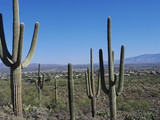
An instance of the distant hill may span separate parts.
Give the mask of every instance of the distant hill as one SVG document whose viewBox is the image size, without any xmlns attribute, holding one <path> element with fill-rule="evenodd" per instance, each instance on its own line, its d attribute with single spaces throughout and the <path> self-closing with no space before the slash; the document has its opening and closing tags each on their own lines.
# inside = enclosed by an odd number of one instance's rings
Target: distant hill
<svg viewBox="0 0 160 120">
<path fill-rule="evenodd" d="M 134 56 L 136 57 L 125 58 L 125 64 L 151 64 L 160 63 L 160 54 L 143 54 L 145 55 Z M 119 60 L 115 60 L 114 62 L 115 64 L 119 64 L 121 62 Z M 105 64 L 108 64 L 108 61 L 105 61 Z"/>
<path fill-rule="evenodd" d="M 41 71 L 44 71 L 42 72 L 47 71 L 66 71 L 67 69 L 67 65 L 52 64 L 41 64 Z M 27 67 L 23 69 L 22 68 L 22 72 L 37 72 L 38 70 L 38 64 L 36 63 L 31 63 L 33 64 L 29 64 L 28 67 Z M 9 73 L 10 69 L 11 68 L 7 67 L 2 63 L 0 63 L 0 73 Z"/>
<path fill-rule="evenodd" d="M 151 64 L 160 63 L 160 54 L 145 54 L 143 55 L 142 55 L 134 57 L 126 58 L 125 60 L 125 64 Z M 66 65 L 54 64 L 41 64 L 41 69 L 43 72 L 46 71 L 67 71 L 67 63 Z M 38 64 L 37 63 L 33 63 L 31 64 L 26 68 L 21 71 L 25 72 L 37 72 L 38 68 Z M 78 65 L 73 65 L 73 69 L 78 71 L 81 70 L 86 70 L 86 68 L 90 65 L 88 64 L 78 64 L 80 65 L 76 64 Z M 11 70 L 2 63 L 0 63 L 0 73 L 9 73 L 9 70 Z M 94 69 L 99 69 L 99 63 L 95 63 L 97 64 L 94 64 Z M 119 60 L 115 60 L 114 64 L 119 64 Z M 107 66 L 108 62 L 106 60 L 104 64 L 106 64 Z"/>
<path fill-rule="evenodd" d="M 61 71 L 63 72 L 68 70 L 67 66 L 69 65 L 65 64 L 67 65 L 53 64 L 41 64 L 41 71 L 43 72 L 47 72 L 51 71 L 54 72 L 52 71 L 58 72 L 56 71 Z M 38 64 L 36 63 L 31 63 L 33 64 L 29 64 L 28 67 L 27 67 L 23 69 L 22 68 L 22 72 L 38 72 Z M 86 70 L 89 65 L 87 64 L 76 64 L 78 65 L 73 65 L 73 69 L 77 71 Z M 10 68 L 5 66 L 3 63 L 0 63 L 0 73 L 8 73 L 10 72 Z M 98 69 L 98 64 L 96 64 L 94 65 L 95 69 Z"/>
<path fill-rule="evenodd" d="M 130 64 L 130 63 L 133 64 L 140 64 L 153 63 L 160 63 L 160 54 L 146 54 L 138 56 L 127 58 L 125 59 L 125 63 Z"/>
</svg>

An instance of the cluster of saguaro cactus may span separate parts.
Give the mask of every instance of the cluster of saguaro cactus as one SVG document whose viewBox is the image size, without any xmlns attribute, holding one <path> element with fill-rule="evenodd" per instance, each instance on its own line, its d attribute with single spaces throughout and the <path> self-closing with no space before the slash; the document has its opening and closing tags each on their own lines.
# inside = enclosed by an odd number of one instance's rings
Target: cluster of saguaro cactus
<svg viewBox="0 0 160 120">
<path fill-rule="evenodd" d="M 108 34 L 108 61 L 109 77 L 109 91 L 107 88 L 105 82 L 104 70 L 103 61 L 103 54 L 101 48 L 99 51 L 100 67 L 101 79 L 102 89 L 107 95 L 108 93 L 109 98 L 110 108 L 110 116 L 111 120 L 115 120 L 117 119 L 116 114 L 116 96 L 120 95 L 122 93 L 124 81 L 124 50 L 125 48 L 123 44 L 121 47 L 121 54 L 120 61 L 119 76 L 119 80 L 117 92 L 116 89 L 117 77 L 118 76 L 114 74 L 114 51 L 112 50 L 111 35 L 111 19 L 109 16 L 108 20 L 108 24 L 107 28 Z"/>
<path fill-rule="evenodd" d="M 69 99 L 69 103 L 70 117 L 71 120 L 75 120 L 75 106 L 74 91 L 74 87 L 73 72 L 73 68 L 71 63 L 69 63 L 68 66 L 68 89 Z"/>
<path fill-rule="evenodd" d="M 99 77 L 100 77 L 99 72 L 98 70 L 98 82 L 97 93 L 95 93 L 95 83 L 94 78 L 93 63 L 92 48 L 90 50 L 90 55 L 91 59 L 90 57 L 91 67 L 91 76 L 90 74 L 90 70 L 88 66 L 87 71 L 85 74 L 86 84 L 86 86 L 87 94 L 89 98 L 90 100 L 91 98 L 92 112 L 92 117 L 95 117 L 96 111 L 96 97 L 97 99 L 100 94 L 101 82 L 101 81 Z"/>
<path fill-rule="evenodd" d="M 39 27 L 39 23 L 37 22 L 35 25 L 35 26 L 31 47 L 27 56 L 25 60 L 21 63 L 22 53 L 23 46 L 24 32 L 24 25 L 22 22 L 20 25 L 19 20 L 19 7 L 18 0 L 13 0 L 13 41 L 12 56 L 8 51 L 5 39 L 4 31 L 3 26 L 2 14 L 0 14 L 0 57 L 3 62 L 6 66 L 10 67 L 10 71 L 11 89 L 11 99 L 13 107 L 14 114 L 17 116 L 22 116 L 22 108 L 21 89 L 21 69 L 27 67 L 31 60 L 34 54 L 35 49 L 36 47 L 38 32 Z"/>
<path fill-rule="evenodd" d="M 42 97 L 41 90 L 43 89 L 44 79 L 44 73 L 42 77 L 41 72 L 41 67 L 39 63 L 38 68 L 38 80 L 35 81 L 35 85 L 38 90 L 38 91 L 39 104 L 41 107 L 41 95 Z"/>
</svg>

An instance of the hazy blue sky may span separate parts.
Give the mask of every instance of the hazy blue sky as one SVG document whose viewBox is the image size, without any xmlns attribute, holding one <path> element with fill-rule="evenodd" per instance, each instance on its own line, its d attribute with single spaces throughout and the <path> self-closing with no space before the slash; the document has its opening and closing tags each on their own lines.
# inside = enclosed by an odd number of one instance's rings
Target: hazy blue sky
<svg viewBox="0 0 160 120">
<path fill-rule="evenodd" d="M 32 63 L 43 63 L 62 64 L 66 64 L 71 61 L 74 64 L 78 64 L 89 63 L 89 57 L 90 48 L 93 48 L 94 62 L 98 62 L 98 52 L 101 47 L 104 52 L 104 60 L 107 60 L 107 18 L 110 16 L 112 20 L 112 46 L 115 51 L 115 59 L 119 59 L 120 48 L 123 43 L 126 47 L 125 58 L 130 57 L 148 53 L 151 54 L 160 53 L 160 0 L 19 0 L 20 10 L 20 21 L 25 23 L 25 30 L 23 55 L 23 59 L 25 58 L 29 50 L 32 37 L 33 33 L 34 24 L 37 20 L 40 24 L 40 26 L 37 47 Z M 0 0 L 0 11 L 3 15 L 5 33 L 6 37 L 7 45 L 11 52 L 12 46 L 12 0 Z"/>
</svg>

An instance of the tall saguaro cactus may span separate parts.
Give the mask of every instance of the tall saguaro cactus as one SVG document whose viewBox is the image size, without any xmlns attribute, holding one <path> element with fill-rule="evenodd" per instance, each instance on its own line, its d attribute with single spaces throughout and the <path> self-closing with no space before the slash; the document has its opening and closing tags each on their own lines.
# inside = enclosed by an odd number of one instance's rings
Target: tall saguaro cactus
<svg viewBox="0 0 160 120">
<path fill-rule="evenodd" d="M 103 54 L 101 48 L 99 51 L 100 66 L 101 76 L 102 89 L 107 95 L 108 93 L 109 98 L 110 108 L 110 116 L 111 120 L 115 120 L 117 119 L 116 112 L 116 96 L 120 95 L 122 93 L 124 81 L 124 54 L 125 48 L 123 44 L 121 47 L 121 52 L 120 63 L 119 76 L 119 80 L 117 92 L 115 87 L 116 85 L 117 79 L 117 75 L 114 74 L 114 53 L 112 49 L 111 36 L 111 18 L 108 18 L 108 28 L 107 26 L 108 32 L 108 61 L 109 77 L 109 91 L 107 88 L 105 82 L 104 72 L 103 59 Z"/>
<path fill-rule="evenodd" d="M 86 85 L 87 87 L 86 88 L 88 97 L 89 97 L 90 100 L 91 98 L 92 112 L 92 117 L 95 117 L 96 113 L 96 97 L 97 99 L 100 93 L 100 83 L 101 85 L 100 81 L 101 82 L 99 78 L 100 76 L 98 71 L 98 81 L 97 94 L 95 91 L 95 85 L 94 76 L 93 65 L 93 61 L 92 48 L 90 49 L 90 53 L 91 59 L 90 57 L 91 66 L 91 77 L 90 74 L 90 69 L 88 68 L 87 67 L 87 72 L 85 76 L 86 81 Z"/>
<path fill-rule="evenodd" d="M 35 84 L 38 90 L 39 106 L 41 106 L 41 97 L 42 95 L 41 90 L 43 89 L 44 79 L 44 74 L 42 77 L 41 72 L 41 65 L 39 63 L 38 68 L 38 79 L 39 80 L 35 81 Z"/>
<path fill-rule="evenodd" d="M 75 106 L 74 91 L 74 87 L 73 72 L 73 68 L 71 63 L 69 63 L 68 66 L 68 89 L 69 99 L 69 103 L 70 117 L 71 120 L 75 120 Z"/>
<path fill-rule="evenodd" d="M 12 56 L 9 52 L 7 48 L 4 32 L 2 16 L 2 14 L 0 14 L 0 57 L 3 62 L 6 66 L 10 67 L 10 71 L 11 89 L 11 99 L 13 107 L 14 114 L 17 116 L 22 116 L 22 108 L 21 89 L 21 69 L 27 67 L 31 60 L 34 54 L 36 46 L 38 33 L 39 26 L 39 22 L 35 23 L 35 25 L 33 37 L 30 49 L 27 56 L 23 62 L 21 62 L 23 45 L 24 33 L 24 25 L 22 22 L 20 25 L 19 20 L 19 7 L 18 0 L 13 0 L 13 41 Z"/>
</svg>

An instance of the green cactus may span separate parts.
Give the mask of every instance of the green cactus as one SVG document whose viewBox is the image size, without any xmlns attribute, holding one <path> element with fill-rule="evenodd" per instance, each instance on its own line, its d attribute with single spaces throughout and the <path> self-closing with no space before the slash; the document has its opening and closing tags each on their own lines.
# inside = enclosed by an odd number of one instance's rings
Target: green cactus
<svg viewBox="0 0 160 120">
<path fill-rule="evenodd" d="M 87 95 L 89 98 L 90 99 L 93 97 L 91 85 L 90 74 L 90 70 L 88 66 L 87 71 L 85 74 L 86 85 L 86 89 Z"/>
<path fill-rule="evenodd" d="M 73 68 L 71 63 L 69 63 L 68 66 L 68 89 L 69 99 L 69 103 L 70 117 L 71 120 L 75 120 L 75 106 L 74 91 L 74 87 L 73 72 Z"/>
<path fill-rule="evenodd" d="M 86 82 L 86 86 L 87 94 L 89 98 L 90 100 L 91 98 L 92 112 L 92 117 L 95 117 L 96 113 L 96 98 L 98 98 L 100 94 L 100 88 L 101 82 L 99 78 L 100 77 L 99 73 L 100 74 L 98 71 L 98 82 L 97 93 L 95 93 L 95 83 L 94 79 L 93 64 L 93 60 L 92 51 L 92 47 L 90 50 L 91 60 L 90 58 L 91 65 L 91 80 L 90 77 L 90 70 L 88 67 L 87 69 L 87 73 L 85 74 L 86 78 L 85 76 Z"/>
<path fill-rule="evenodd" d="M 16 116 L 22 116 L 22 101 L 21 96 L 22 98 L 21 91 L 21 69 L 27 67 L 31 60 L 34 54 L 36 46 L 38 33 L 39 25 L 38 21 L 35 25 L 35 26 L 31 47 L 27 56 L 23 62 L 21 64 L 22 52 L 23 47 L 24 31 L 24 25 L 23 23 L 19 24 L 19 9 L 18 0 L 13 0 L 13 41 L 12 56 L 8 51 L 5 39 L 4 31 L 3 26 L 2 14 L 0 14 L 0 57 L 3 62 L 6 66 L 10 67 L 10 71 L 11 89 L 11 99 L 13 107 L 13 111 Z"/>
<path fill-rule="evenodd" d="M 39 63 L 38 68 L 38 80 L 35 81 L 35 85 L 38 90 L 38 96 L 39 102 L 39 106 L 41 106 L 41 97 L 42 95 L 41 90 L 43 89 L 44 79 L 44 73 L 42 77 L 41 72 L 41 66 Z"/>
<path fill-rule="evenodd" d="M 100 69 L 98 71 L 98 86 L 96 94 L 96 98 L 98 98 L 100 94 L 101 86 L 101 82 Z"/>
<path fill-rule="evenodd" d="M 103 54 L 101 48 L 99 51 L 100 70 L 101 72 L 101 81 L 102 89 L 105 93 L 109 95 L 110 111 L 110 116 L 111 120 L 115 120 L 117 119 L 116 112 L 116 96 L 120 95 L 122 93 L 124 81 L 124 54 L 125 48 L 123 44 L 121 47 L 121 52 L 120 63 L 119 76 L 119 80 L 117 92 L 115 87 L 116 85 L 117 79 L 117 75 L 114 74 L 114 51 L 112 50 L 111 37 L 111 18 L 108 18 L 108 61 L 109 77 L 109 91 L 107 88 L 105 82 L 104 70 L 103 59 Z"/>
<path fill-rule="evenodd" d="M 58 100 L 58 88 L 57 83 L 57 79 L 55 77 L 55 89 L 54 87 L 55 91 L 55 101 L 57 104 Z"/>
</svg>

